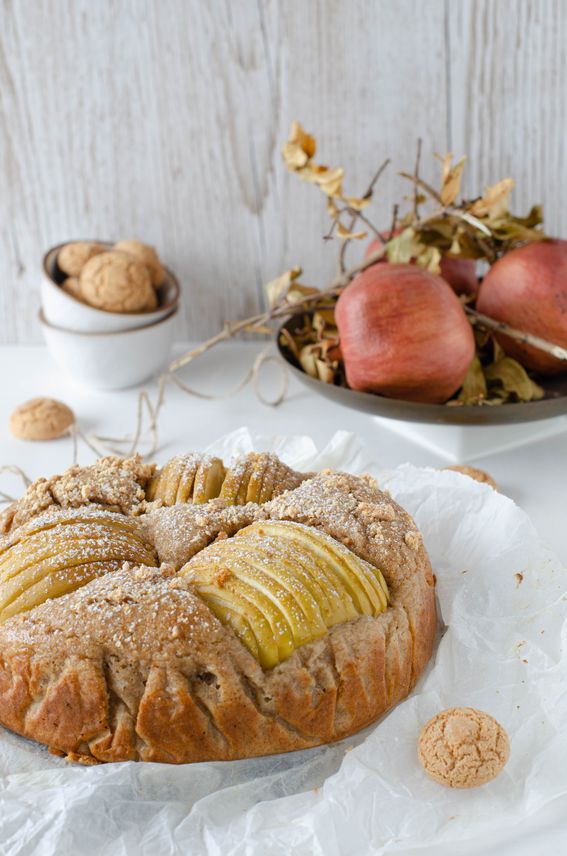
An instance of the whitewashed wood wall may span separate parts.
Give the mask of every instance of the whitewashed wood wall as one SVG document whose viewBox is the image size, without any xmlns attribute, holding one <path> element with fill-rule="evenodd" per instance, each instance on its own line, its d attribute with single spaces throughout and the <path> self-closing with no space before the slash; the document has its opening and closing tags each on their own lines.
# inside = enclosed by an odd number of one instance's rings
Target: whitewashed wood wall
<svg viewBox="0 0 567 856">
<path fill-rule="evenodd" d="M 253 311 L 262 299 L 262 283 L 294 264 L 302 264 L 307 282 L 322 283 L 333 272 L 336 246 L 321 241 L 328 222 L 320 194 L 286 173 L 279 152 L 295 117 L 318 137 L 322 161 L 346 166 L 348 191 L 361 192 L 380 160 L 391 155 L 395 165 L 380 185 L 375 220 L 389 223 L 392 200 L 403 192 L 395 170 L 412 166 L 416 137 L 424 138 L 424 162 L 433 172 L 432 153 L 449 150 L 471 156 L 465 190 L 471 191 L 509 174 L 518 181 L 513 205 L 521 210 L 533 201 L 544 201 L 548 231 L 567 235 L 567 0 L 0 0 L 0 342 L 32 342 L 40 339 L 36 320 L 40 263 L 43 251 L 58 241 L 79 237 L 136 237 L 154 243 L 182 281 L 185 293 L 182 335 L 196 339 L 216 330 L 225 320 Z"/>
</svg>

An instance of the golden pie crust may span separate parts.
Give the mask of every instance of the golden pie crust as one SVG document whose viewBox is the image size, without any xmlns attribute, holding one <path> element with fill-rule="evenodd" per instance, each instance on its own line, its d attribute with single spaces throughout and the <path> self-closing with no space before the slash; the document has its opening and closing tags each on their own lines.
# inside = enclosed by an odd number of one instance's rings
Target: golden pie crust
<svg viewBox="0 0 567 856">
<path fill-rule="evenodd" d="M 410 693 L 432 653 L 436 623 L 433 573 L 422 540 L 410 516 L 369 478 L 325 471 L 316 475 L 293 472 L 273 455 L 254 454 L 229 467 L 211 457 L 187 455 L 160 471 L 136 459 L 105 458 L 88 468 L 74 467 L 61 476 L 39 480 L 1 516 L 0 591 L 10 615 L 0 623 L 0 723 L 15 732 L 49 746 L 51 751 L 85 763 L 136 760 L 175 763 L 236 759 L 307 748 L 342 739 L 373 722 Z M 300 645 L 274 668 L 264 668 L 230 625 L 220 620 L 199 594 L 190 574 L 179 572 L 211 544 L 245 538 L 248 525 L 258 540 L 274 520 L 290 523 L 380 571 L 388 586 L 388 606 L 378 614 L 363 614 L 334 625 L 313 640 Z M 79 572 L 76 590 L 60 593 L 69 583 L 66 573 Z M 12 605 L 18 595 L 23 611 Z"/>
</svg>

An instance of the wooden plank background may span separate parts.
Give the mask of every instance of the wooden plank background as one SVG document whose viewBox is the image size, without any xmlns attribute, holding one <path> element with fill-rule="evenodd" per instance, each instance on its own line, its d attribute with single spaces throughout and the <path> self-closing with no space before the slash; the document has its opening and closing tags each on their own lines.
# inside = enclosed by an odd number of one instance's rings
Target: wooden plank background
<svg viewBox="0 0 567 856">
<path fill-rule="evenodd" d="M 41 339 L 37 323 L 40 260 L 46 247 L 75 237 L 138 238 L 153 243 L 184 284 L 184 307 L 178 335 L 195 339 L 217 330 L 226 319 L 254 311 L 262 300 L 262 283 L 295 264 L 303 265 L 306 281 L 322 285 L 334 270 L 337 245 L 321 241 L 328 223 L 321 195 L 285 172 L 279 152 L 294 117 L 318 137 L 322 161 L 347 168 L 347 191 L 361 193 L 381 159 L 391 155 L 395 164 L 381 183 L 373 219 L 388 224 L 392 201 L 404 191 L 395 169 L 412 167 L 416 137 L 424 138 L 424 172 L 435 175 L 434 151 L 469 153 L 468 192 L 510 174 L 517 180 L 516 209 L 543 200 L 550 233 L 567 235 L 567 0 L 223 0 L 0 0 L 0 342 L 33 342 Z"/>
</svg>

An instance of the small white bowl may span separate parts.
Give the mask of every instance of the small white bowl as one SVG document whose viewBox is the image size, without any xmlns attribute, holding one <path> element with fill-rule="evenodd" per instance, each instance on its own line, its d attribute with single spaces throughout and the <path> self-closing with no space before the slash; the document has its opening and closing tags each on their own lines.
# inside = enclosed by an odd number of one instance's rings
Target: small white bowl
<svg viewBox="0 0 567 856">
<path fill-rule="evenodd" d="M 180 290 L 177 278 L 166 268 L 166 279 L 157 291 L 159 304 L 157 310 L 140 313 L 118 313 L 101 310 L 81 302 L 60 287 L 66 276 L 57 268 L 57 256 L 64 243 L 49 249 L 43 260 L 43 275 L 41 287 L 42 306 L 45 318 L 48 323 L 71 331 L 90 333 L 100 333 L 120 331 L 137 328 L 153 324 L 169 315 L 178 305 Z M 111 250 L 111 243 L 96 241 Z"/>
<path fill-rule="evenodd" d="M 165 319 L 138 329 L 106 333 L 89 333 L 67 330 L 49 323 L 40 309 L 39 320 L 48 349 L 59 367 L 78 381 L 90 387 L 102 390 L 124 389 L 141 383 L 162 369 L 168 360 L 173 339 L 173 331 L 177 310 L 175 309 Z"/>
</svg>

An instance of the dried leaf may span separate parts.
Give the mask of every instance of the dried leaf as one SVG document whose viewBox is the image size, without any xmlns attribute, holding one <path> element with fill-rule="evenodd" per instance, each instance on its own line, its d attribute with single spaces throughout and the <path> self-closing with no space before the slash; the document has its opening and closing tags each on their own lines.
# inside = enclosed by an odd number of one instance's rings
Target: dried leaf
<svg viewBox="0 0 567 856">
<path fill-rule="evenodd" d="M 355 197 L 348 196 L 344 196 L 343 198 L 346 204 L 357 211 L 361 211 L 369 205 L 370 201 L 370 197 L 359 198 Z"/>
<path fill-rule="evenodd" d="M 403 264 L 409 263 L 417 257 L 423 250 L 424 246 L 418 238 L 414 229 L 408 227 L 399 234 L 387 242 L 385 246 L 387 258 L 390 263 Z"/>
<path fill-rule="evenodd" d="M 532 206 L 527 216 L 523 218 L 519 217 L 513 217 L 513 221 L 529 228 L 534 228 L 539 225 L 543 225 L 543 208 L 541 204 L 537 204 Z"/>
<path fill-rule="evenodd" d="M 485 376 L 489 384 L 494 384 L 509 396 L 513 396 L 522 401 L 531 401 L 535 393 L 537 394 L 540 389 L 529 377 L 523 367 L 515 360 L 506 356 L 484 368 Z M 543 389 L 540 394 L 543 395 Z"/>
<path fill-rule="evenodd" d="M 491 221 L 491 231 L 493 236 L 503 242 L 514 241 L 517 243 L 531 242 L 544 240 L 546 236 L 542 231 L 534 228 L 527 227 L 522 223 L 520 218 L 509 217 L 506 219 L 502 219 Z"/>
<path fill-rule="evenodd" d="M 299 351 L 295 339 L 287 328 L 282 328 L 280 335 L 280 345 L 287 347 L 292 353 L 295 358 L 299 360 Z"/>
<path fill-rule="evenodd" d="M 284 145 L 282 150 L 283 158 L 288 168 L 293 171 L 299 170 L 307 165 L 316 152 L 316 142 L 315 138 L 305 132 L 299 122 L 295 121 L 292 123 L 289 140 Z"/>
<path fill-rule="evenodd" d="M 287 294 L 293 282 L 301 275 L 302 271 L 300 267 L 295 267 L 269 282 L 265 285 L 265 289 L 270 307 L 273 307 L 282 301 Z"/>
<path fill-rule="evenodd" d="M 452 162 L 453 153 L 449 153 L 442 158 L 438 156 L 442 163 L 442 182 L 440 196 L 442 204 L 447 207 L 453 205 L 460 192 L 461 178 L 465 163 L 467 158 L 464 155 L 453 167 Z"/>
<path fill-rule="evenodd" d="M 328 329 L 336 330 L 336 324 L 334 310 L 330 309 L 322 309 L 314 312 L 312 321 L 313 327 L 319 334 Z"/>
<path fill-rule="evenodd" d="M 344 170 L 340 167 L 331 168 L 324 165 L 314 163 L 313 158 L 316 152 L 316 139 L 305 132 L 300 123 L 293 121 L 289 138 L 282 150 L 283 159 L 290 171 L 294 172 L 302 179 L 318 186 L 329 199 L 341 199 L 352 209 L 359 211 L 366 207 L 370 201 L 370 195 L 364 197 L 348 196 L 343 196 L 343 188 Z M 335 204 L 327 206 L 330 216 L 334 219 L 339 212 Z"/>
<path fill-rule="evenodd" d="M 475 405 L 484 401 L 487 397 L 487 386 L 481 362 L 478 356 L 475 356 L 470 366 L 466 377 L 460 392 L 456 400 L 463 405 Z"/>
<path fill-rule="evenodd" d="M 479 351 L 486 347 L 493 339 L 492 333 L 488 330 L 476 326 L 473 330 L 476 346 Z"/>
<path fill-rule="evenodd" d="M 337 237 L 343 239 L 353 239 L 360 240 L 366 238 L 369 234 L 365 231 L 361 231 L 353 232 L 346 229 L 340 222 L 337 224 L 336 233 Z"/>
<path fill-rule="evenodd" d="M 427 247 L 422 249 L 416 259 L 418 266 L 432 273 L 440 273 L 440 264 L 442 256 L 440 250 L 436 247 Z"/>
<path fill-rule="evenodd" d="M 337 360 L 342 358 L 338 337 L 333 338 L 328 338 L 321 340 L 320 345 L 322 358 L 326 361 L 335 364 Z"/>
<path fill-rule="evenodd" d="M 299 361 L 302 368 L 308 375 L 318 380 L 319 376 L 317 366 L 317 360 L 315 356 L 313 345 L 307 345 L 302 347 L 299 356 Z"/>
<path fill-rule="evenodd" d="M 460 223 L 455 234 L 455 242 L 458 242 L 459 252 L 454 252 L 451 246 L 450 254 L 454 257 L 478 259 L 481 258 L 486 258 L 486 253 L 478 240 L 478 235 L 472 232 L 461 223 Z"/>
<path fill-rule="evenodd" d="M 316 365 L 319 379 L 326 383 L 332 384 L 334 382 L 335 374 L 336 369 L 324 361 L 320 359 L 316 359 Z"/>
<path fill-rule="evenodd" d="M 501 218 L 507 214 L 508 208 L 509 196 L 514 186 L 514 181 L 510 178 L 505 178 L 494 185 L 487 187 L 482 198 L 475 201 L 469 210 L 472 215 L 476 217 L 488 217 L 491 219 L 496 219 Z"/>
<path fill-rule="evenodd" d="M 340 167 L 332 169 L 325 166 L 321 166 L 315 167 L 314 165 L 305 168 L 300 174 L 302 178 L 318 185 L 325 194 L 330 197 L 342 197 L 342 181 L 344 177 L 344 170 Z"/>
<path fill-rule="evenodd" d="M 305 297 L 319 293 L 319 289 L 313 287 L 305 286 L 294 282 L 289 289 L 285 298 L 287 303 L 294 304 L 302 301 Z"/>
<path fill-rule="evenodd" d="M 493 356 L 492 362 L 497 363 L 501 360 L 505 358 L 506 355 L 505 352 L 495 337 L 491 333 L 488 337 L 492 340 Z"/>
<path fill-rule="evenodd" d="M 335 376 L 337 367 L 337 363 L 329 363 L 322 359 L 320 347 L 317 343 L 302 347 L 300 352 L 299 359 L 300 364 L 304 371 L 313 378 L 321 380 L 326 383 L 333 383 Z"/>
<path fill-rule="evenodd" d="M 429 245 L 432 244 L 438 246 L 441 244 L 446 247 L 449 247 L 452 241 L 455 230 L 455 225 L 453 219 L 446 217 L 439 217 L 427 221 L 425 225 L 416 230 L 417 235 L 422 242 Z"/>
</svg>

